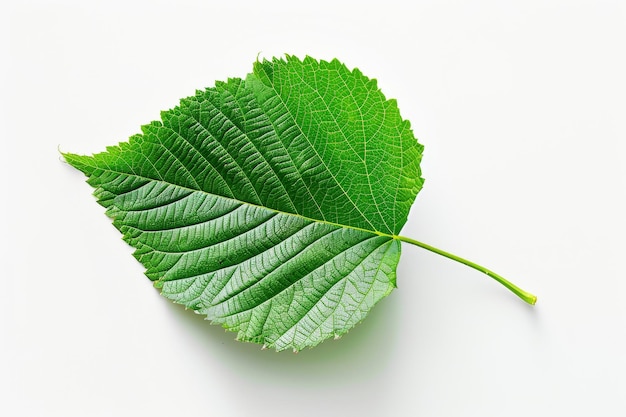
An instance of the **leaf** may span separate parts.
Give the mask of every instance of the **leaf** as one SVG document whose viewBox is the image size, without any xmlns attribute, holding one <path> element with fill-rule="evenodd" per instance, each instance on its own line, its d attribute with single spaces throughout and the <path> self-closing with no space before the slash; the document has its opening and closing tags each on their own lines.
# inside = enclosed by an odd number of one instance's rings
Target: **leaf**
<svg viewBox="0 0 626 417">
<path fill-rule="evenodd" d="M 237 333 L 237 338 L 280 350 L 309 348 L 330 337 L 339 337 L 363 319 L 372 307 L 394 289 L 401 240 L 437 251 L 414 240 L 398 236 L 423 181 L 419 166 L 423 147 L 416 140 L 407 121 L 401 119 L 395 100 L 386 100 L 374 80 L 366 78 L 358 69 L 350 70 L 337 60 L 329 62 L 289 57 L 254 63 L 253 72 L 244 79 L 232 78 L 182 100 L 176 108 L 161 113 L 161 120 L 142 127 L 143 134 L 132 136 L 129 141 L 92 156 L 63 154 L 67 162 L 86 174 L 100 204 L 135 251 L 134 255 L 146 268 L 146 274 L 164 296 Z"/>
<path fill-rule="evenodd" d="M 311 347 L 327 338 L 340 336 L 364 318 L 370 308 L 394 289 L 401 242 L 392 238 L 403 227 L 413 201 L 422 184 L 419 167 L 422 146 L 417 143 L 407 122 L 402 120 L 395 102 L 386 100 L 375 83 L 356 70 L 351 71 L 338 61 L 327 62 L 289 57 L 283 60 L 257 62 L 245 80 L 234 78 L 182 100 L 179 106 L 161 114 L 162 120 L 142 127 L 143 134 L 130 137 L 130 141 L 93 156 L 64 155 L 68 163 L 86 173 L 100 203 L 128 243 L 137 249 L 134 256 L 147 268 L 146 274 L 165 296 L 238 333 L 238 339 L 263 344 L 278 350 Z"/>
</svg>

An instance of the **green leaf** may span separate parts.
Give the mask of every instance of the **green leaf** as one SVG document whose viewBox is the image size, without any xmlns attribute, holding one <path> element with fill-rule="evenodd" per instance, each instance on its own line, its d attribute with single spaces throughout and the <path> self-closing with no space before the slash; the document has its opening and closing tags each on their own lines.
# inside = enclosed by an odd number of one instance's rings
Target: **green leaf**
<svg viewBox="0 0 626 417">
<path fill-rule="evenodd" d="M 363 319 L 372 307 L 394 289 L 402 240 L 464 263 L 489 274 L 521 296 L 519 289 L 485 268 L 414 240 L 398 236 L 423 181 L 419 167 L 423 148 L 415 139 L 408 121 L 402 120 L 395 101 L 386 99 L 373 80 L 335 60 L 329 62 L 289 57 L 254 63 L 253 72 L 244 79 L 233 78 L 181 100 L 179 107 L 161 113 L 161 120 L 142 127 L 143 134 L 132 136 L 129 141 L 92 156 L 63 154 L 67 162 L 86 174 L 100 204 L 135 251 L 134 255 L 146 268 L 146 274 L 164 296 L 237 333 L 237 338 L 281 350 L 315 346 L 328 337 L 339 337 Z"/>
<path fill-rule="evenodd" d="M 128 243 L 137 249 L 134 256 L 146 267 L 146 274 L 165 296 L 238 333 L 238 339 L 263 344 L 278 350 L 311 347 L 329 337 L 338 337 L 362 320 L 372 307 L 395 288 L 396 268 L 400 255 L 400 242 L 392 237 L 400 232 L 422 182 L 419 165 L 422 151 L 407 122 L 401 118 L 395 102 L 386 100 L 374 81 L 336 61 L 327 62 L 290 57 L 254 63 L 254 71 L 244 79 L 231 79 L 181 101 L 179 106 L 161 114 L 162 120 L 142 127 L 143 134 L 95 156 L 64 155 L 67 162 L 86 173 L 100 203 Z"/>
</svg>

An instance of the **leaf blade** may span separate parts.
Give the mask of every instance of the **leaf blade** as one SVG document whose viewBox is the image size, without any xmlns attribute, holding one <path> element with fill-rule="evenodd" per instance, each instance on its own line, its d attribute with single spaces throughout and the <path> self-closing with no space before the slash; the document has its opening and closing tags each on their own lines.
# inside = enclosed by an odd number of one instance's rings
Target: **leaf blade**
<svg viewBox="0 0 626 417">
<path fill-rule="evenodd" d="M 329 337 L 340 336 L 365 317 L 368 311 L 395 287 L 395 271 L 400 255 L 400 243 L 394 237 L 404 223 L 413 200 L 422 184 L 418 169 L 422 150 L 392 102 L 386 101 L 373 82 L 338 62 L 288 59 L 255 64 L 255 71 L 244 80 L 234 78 L 182 100 L 180 106 L 162 113 L 162 121 L 143 126 L 142 134 L 92 157 L 65 154 L 66 161 L 87 175 L 97 197 L 127 242 L 136 249 L 134 255 L 146 268 L 146 274 L 161 290 L 163 295 L 238 333 L 238 339 L 260 343 L 281 350 L 314 346 Z M 268 80 L 286 69 L 297 72 L 310 65 L 333 69 L 345 87 L 325 103 L 316 105 L 321 113 L 340 103 L 361 120 L 357 122 L 378 134 L 383 129 L 409 132 L 389 145 L 385 135 L 366 138 L 364 129 L 360 140 L 327 129 L 340 124 L 332 113 L 312 124 L 298 108 L 307 104 L 306 87 L 297 88 L 292 78 L 288 83 L 297 101 L 279 96 L 287 88 L 265 85 Z M 353 108 L 357 99 L 345 79 L 358 84 L 374 97 L 371 108 L 391 107 L 389 123 L 374 118 L 374 126 Z M 409 158 L 395 154 L 407 147 Z M 371 169 L 361 170 L 368 157 Z M 373 181 L 374 172 L 385 172 Z M 362 156 L 355 150 L 361 146 Z"/>
</svg>

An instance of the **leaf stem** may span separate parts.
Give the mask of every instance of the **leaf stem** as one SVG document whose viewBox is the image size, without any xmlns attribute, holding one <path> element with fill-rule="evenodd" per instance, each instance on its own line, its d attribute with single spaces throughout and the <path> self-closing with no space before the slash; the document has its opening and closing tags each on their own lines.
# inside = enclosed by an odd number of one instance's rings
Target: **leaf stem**
<svg viewBox="0 0 626 417">
<path fill-rule="evenodd" d="M 394 238 L 414 245 L 456 261 L 461 263 L 486 274 L 488 276 L 494 279 L 507 288 L 527 303 L 533 305 L 536 303 L 537 297 L 534 295 L 521 289 L 507 280 L 503 277 L 488 269 L 475 263 L 455 255 L 432 246 L 407 237 L 394 235 Z"/>
</svg>

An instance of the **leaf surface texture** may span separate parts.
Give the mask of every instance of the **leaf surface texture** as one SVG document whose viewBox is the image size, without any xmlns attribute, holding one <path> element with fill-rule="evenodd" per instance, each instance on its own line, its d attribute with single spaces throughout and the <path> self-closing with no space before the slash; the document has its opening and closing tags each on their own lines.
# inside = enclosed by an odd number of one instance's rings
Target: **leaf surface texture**
<svg viewBox="0 0 626 417">
<path fill-rule="evenodd" d="M 161 113 L 161 120 L 142 127 L 143 133 L 91 157 L 64 153 L 66 161 L 86 174 L 100 204 L 135 251 L 134 255 L 146 268 L 146 273 L 163 295 L 238 333 L 238 338 L 282 350 L 312 347 L 329 337 L 339 337 L 364 318 L 371 308 L 395 288 L 395 273 L 400 254 L 399 233 L 422 183 L 419 166 L 422 150 L 406 121 L 402 120 L 394 100 L 386 100 L 374 81 L 334 60 L 330 62 L 290 57 L 257 62 L 246 79 L 233 78 L 181 100 L 179 107 Z"/>
</svg>

